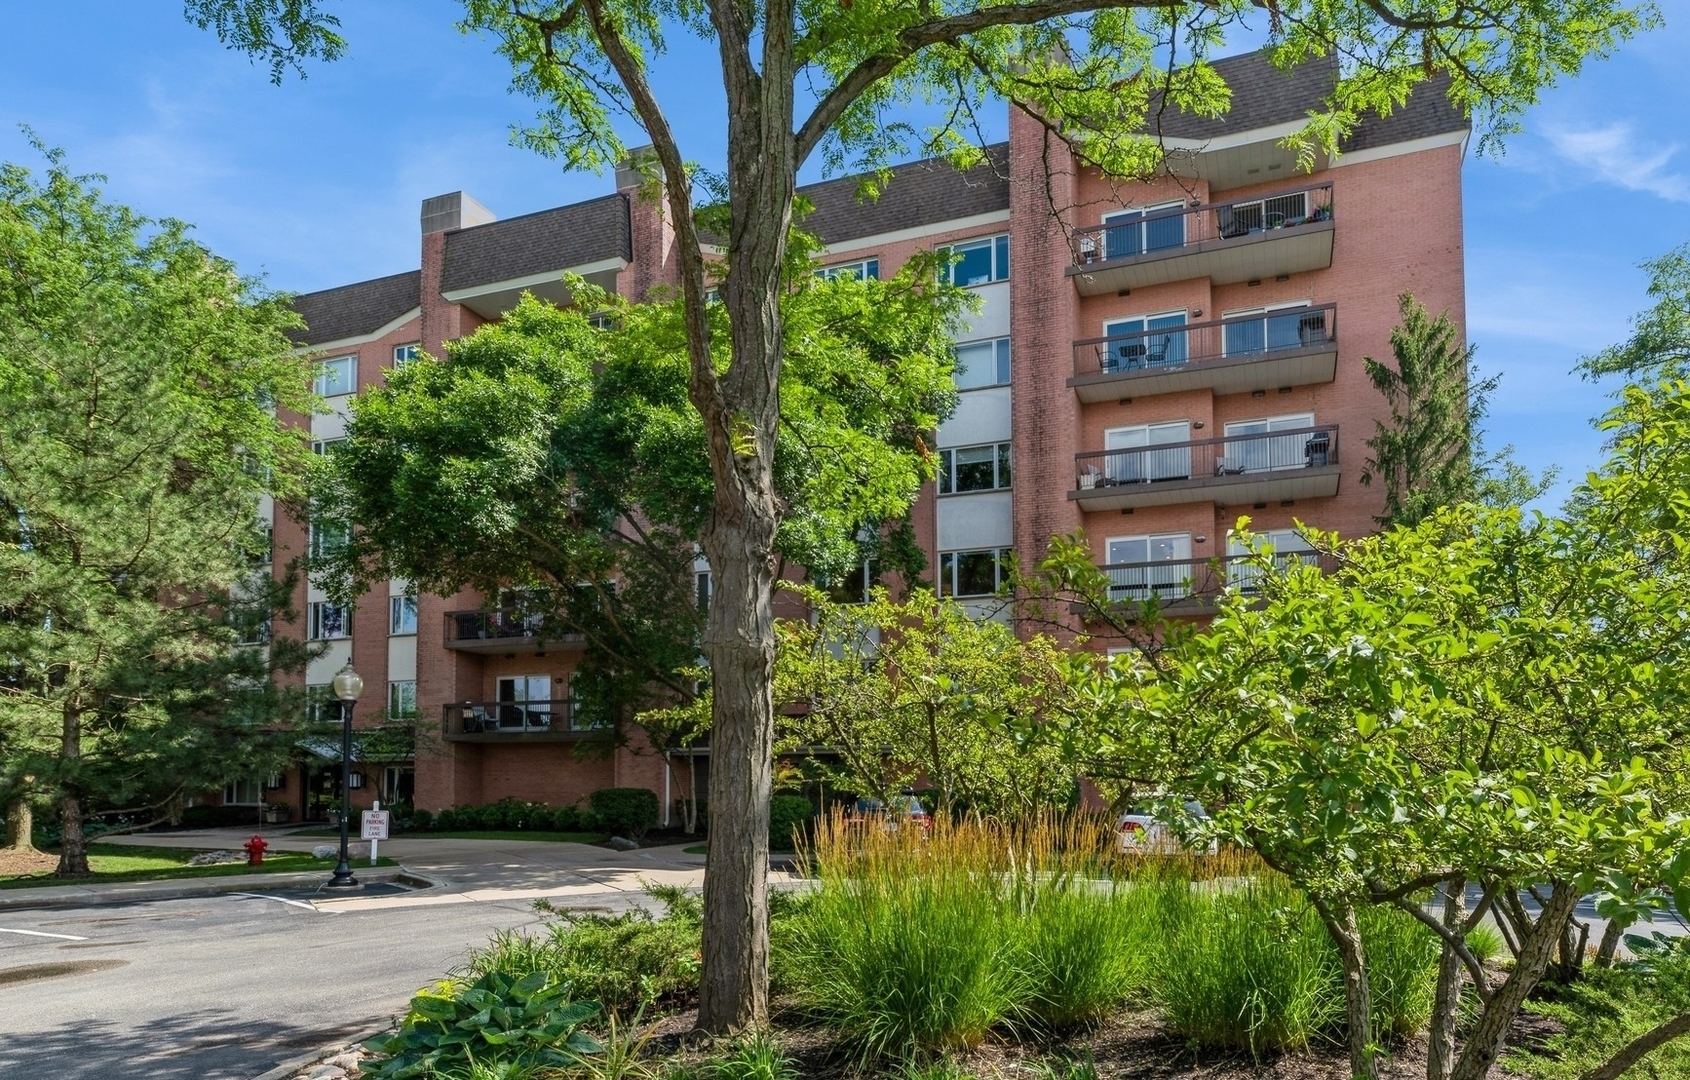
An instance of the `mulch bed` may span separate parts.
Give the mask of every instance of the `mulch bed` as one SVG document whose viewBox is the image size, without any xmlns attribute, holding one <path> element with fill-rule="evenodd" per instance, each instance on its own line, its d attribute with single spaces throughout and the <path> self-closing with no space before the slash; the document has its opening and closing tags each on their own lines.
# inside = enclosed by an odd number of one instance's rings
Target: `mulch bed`
<svg viewBox="0 0 1690 1080">
<path fill-rule="evenodd" d="M 58 866 L 58 856 L 44 852 L 12 849 L 0 849 L 0 877 L 35 874 L 53 871 Z"/>
</svg>

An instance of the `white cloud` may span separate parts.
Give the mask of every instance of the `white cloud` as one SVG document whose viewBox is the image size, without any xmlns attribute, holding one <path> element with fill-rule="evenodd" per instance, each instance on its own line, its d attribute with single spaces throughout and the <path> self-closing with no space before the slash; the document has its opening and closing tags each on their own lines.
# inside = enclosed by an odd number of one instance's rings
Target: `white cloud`
<svg viewBox="0 0 1690 1080">
<path fill-rule="evenodd" d="M 1668 168 L 1679 148 L 1676 143 L 1663 146 L 1638 137 L 1631 121 L 1616 121 L 1605 126 L 1581 130 L 1562 127 L 1546 127 L 1544 135 L 1562 157 L 1584 168 L 1593 179 L 1635 191 L 1645 192 L 1670 201 L 1690 202 L 1690 176 Z"/>
</svg>

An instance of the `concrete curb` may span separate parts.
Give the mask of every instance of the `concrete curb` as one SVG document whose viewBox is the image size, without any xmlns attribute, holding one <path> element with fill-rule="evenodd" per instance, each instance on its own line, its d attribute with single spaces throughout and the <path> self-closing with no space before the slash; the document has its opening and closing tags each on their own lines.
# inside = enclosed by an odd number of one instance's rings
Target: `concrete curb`
<svg viewBox="0 0 1690 1080">
<path fill-rule="evenodd" d="M 351 1050 L 360 1048 L 365 1041 L 383 1034 L 391 1029 L 391 1025 L 377 1029 L 349 1043 L 339 1042 L 292 1058 L 251 1079 L 253 1080 L 288 1080 L 305 1069 Z"/>
<path fill-rule="evenodd" d="M 320 884 L 324 879 L 322 872 L 308 872 L 214 877 L 168 881 L 33 887 L 0 892 L 0 910 L 41 909 L 99 906 L 236 893 L 247 893 Z M 397 883 L 419 889 L 435 888 L 440 883 L 401 866 L 393 867 L 354 868 L 360 881 Z M 32 893 L 52 893 L 56 895 L 28 895 Z"/>
</svg>

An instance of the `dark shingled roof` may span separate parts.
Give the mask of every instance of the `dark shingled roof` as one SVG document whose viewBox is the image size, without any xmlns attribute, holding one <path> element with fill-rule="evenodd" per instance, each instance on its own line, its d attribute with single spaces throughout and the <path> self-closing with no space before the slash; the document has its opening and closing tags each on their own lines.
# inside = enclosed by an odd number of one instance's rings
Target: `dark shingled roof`
<svg viewBox="0 0 1690 1080">
<path fill-rule="evenodd" d="M 596 199 L 455 231 L 446 234 L 441 289 L 446 292 L 584 265 L 613 257 L 632 259 L 628 202 L 626 195 L 614 194 Z"/>
<path fill-rule="evenodd" d="M 307 328 L 291 332 L 290 336 L 299 344 L 311 345 L 369 334 L 418 306 L 420 302 L 420 271 L 412 271 L 301 295 L 294 299 L 292 306 L 306 321 Z"/>
<path fill-rule="evenodd" d="M 814 211 L 801 225 L 829 245 L 857 238 L 1008 209 L 1007 142 L 986 147 L 987 162 L 960 173 L 943 159 L 928 159 L 893 167 L 891 180 L 878 200 L 858 199 L 859 177 L 845 177 L 800 187 L 799 194 L 814 204 Z"/>
<path fill-rule="evenodd" d="M 1286 72 L 1275 67 L 1264 50 L 1216 60 L 1213 66 L 1232 91 L 1231 111 L 1212 119 L 1174 111 L 1157 116 L 1153 102 L 1147 128 L 1171 139 L 1210 140 L 1234 133 L 1307 120 L 1310 110 L 1317 109 L 1335 84 L 1338 72 L 1336 57 L 1314 58 Z M 1385 118 L 1370 116 L 1363 120 L 1342 149 L 1355 151 L 1469 128 L 1469 122 L 1448 99 L 1448 77 L 1437 77 L 1417 87 L 1406 104 Z"/>
</svg>

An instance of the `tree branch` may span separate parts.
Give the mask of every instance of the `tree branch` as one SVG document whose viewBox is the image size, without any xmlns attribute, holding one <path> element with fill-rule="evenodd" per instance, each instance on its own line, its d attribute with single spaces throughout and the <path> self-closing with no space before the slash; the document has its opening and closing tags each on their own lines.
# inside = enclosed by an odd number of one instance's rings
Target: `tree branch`
<svg viewBox="0 0 1690 1080">
<path fill-rule="evenodd" d="M 1433 930 L 1463 963 L 1473 981 L 1476 992 L 1481 1000 L 1488 1003 L 1492 992 L 1482 965 L 1467 946 L 1463 936 L 1444 926 L 1440 920 L 1406 897 L 1399 897 L 1391 901 L 1393 905 L 1406 912 Z"/>
</svg>

